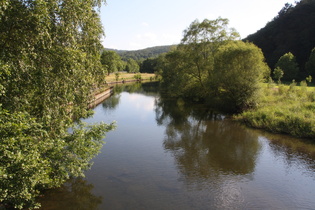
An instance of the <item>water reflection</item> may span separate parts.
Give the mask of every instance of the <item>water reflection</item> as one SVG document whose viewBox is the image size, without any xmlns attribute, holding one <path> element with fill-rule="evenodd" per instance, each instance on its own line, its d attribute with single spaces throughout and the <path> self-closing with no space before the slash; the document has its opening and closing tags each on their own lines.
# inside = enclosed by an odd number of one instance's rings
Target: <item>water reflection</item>
<svg viewBox="0 0 315 210">
<path fill-rule="evenodd" d="M 201 207 L 206 209 L 206 204 L 209 208 L 216 209 L 245 208 L 244 198 L 244 194 L 241 183 L 253 180 L 257 157 L 261 149 L 261 145 L 258 139 L 258 134 L 248 130 L 232 122 L 223 115 L 216 112 L 202 105 L 186 105 L 183 101 L 160 97 L 155 101 L 156 105 L 155 110 L 157 124 L 165 127 L 165 136 L 163 142 L 164 148 L 172 154 L 175 160 L 180 176 L 179 180 L 185 183 L 188 189 L 198 193 L 198 197 L 205 202 Z"/>
<path fill-rule="evenodd" d="M 109 133 L 106 139 L 107 144 L 95 159 L 92 169 L 86 173 L 85 181 L 81 179 L 72 180 L 60 189 L 49 191 L 42 200 L 44 209 L 304 209 L 312 209 L 315 205 L 314 197 L 315 179 L 314 160 L 315 148 L 314 144 L 293 140 L 281 135 L 273 135 L 243 127 L 233 122 L 225 116 L 203 106 L 186 104 L 181 100 L 173 100 L 159 94 L 156 90 L 156 84 L 137 84 L 130 86 L 118 86 L 114 89 L 116 94 L 94 109 L 95 114 L 90 122 L 108 121 L 117 120 L 117 130 Z"/>
<path fill-rule="evenodd" d="M 95 196 L 92 192 L 94 185 L 90 184 L 85 180 L 81 178 L 74 178 L 76 179 L 71 179 L 67 182 L 61 187 L 56 189 L 49 190 L 45 192 L 45 196 L 39 199 L 39 201 L 42 205 L 44 210 L 55 209 L 80 210 L 87 210 L 87 209 L 91 210 L 98 209 L 98 207 L 102 202 L 103 198 L 100 196 Z M 56 199 L 50 199 L 54 197 Z"/>
<path fill-rule="evenodd" d="M 102 103 L 102 106 L 106 112 L 109 111 L 110 111 L 116 108 L 120 102 L 120 99 L 121 95 L 119 94 L 115 94 L 113 95 L 109 98 L 106 101 L 106 103 Z"/>
<path fill-rule="evenodd" d="M 222 115 L 215 112 L 210 109 L 200 107 L 186 106 L 181 102 L 162 98 L 156 101 L 156 119 L 159 125 L 163 124 L 166 128 L 166 135 L 163 143 L 166 150 L 171 151 L 175 158 L 181 172 L 189 179 L 209 178 L 222 173 L 227 174 L 242 175 L 252 173 L 255 167 L 255 163 L 261 146 L 258 140 L 258 136 L 255 132 L 251 132 L 243 128 L 227 119 Z"/>
<path fill-rule="evenodd" d="M 311 140 L 305 139 L 298 139 L 288 136 L 278 135 L 268 133 L 264 133 L 264 136 L 268 138 L 271 151 L 275 156 L 283 158 L 284 162 L 288 167 L 295 166 L 302 167 L 307 170 L 314 175 L 315 169 L 315 144 Z"/>
</svg>

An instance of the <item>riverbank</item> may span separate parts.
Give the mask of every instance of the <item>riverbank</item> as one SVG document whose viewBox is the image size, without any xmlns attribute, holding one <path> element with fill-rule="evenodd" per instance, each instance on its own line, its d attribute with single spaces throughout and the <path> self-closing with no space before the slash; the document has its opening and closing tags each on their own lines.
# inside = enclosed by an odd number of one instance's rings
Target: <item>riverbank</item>
<svg viewBox="0 0 315 210">
<path fill-rule="evenodd" d="M 93 96 L 88 106 L 90 108 L 92 108 L 96 106 L 103 101 L 112 95 L 114 91 L 113 89 L 114 85 L 119 84 L 127 83 L 140 82 L 154 81 L 156 77 L 155 78 L 155 74 L 143 73 L 136 73 L 138 74 L 132 73 L 117 73 L 120 75 L 116 76 L 116 74 L 110 74 L 110 75 L 106 77 L 106 84 L 102 87 L 101 87 L 94 89 L 92 94 Z"/>
<path fill-rule="evenodd" d="M 246 111 L 235 117 L 235 119 L 251 127 L 258 128 L 277 133 L 285 133 L 297 137 L 315 139 L 315 92 L 313 87 L 299 87 L 293 84 L 289 85 L 281 85 L 277 88 L 271 87 L 265 87 L 263 93 L 262 99 L 258 107 L 254 109 Z"/>
</svg>

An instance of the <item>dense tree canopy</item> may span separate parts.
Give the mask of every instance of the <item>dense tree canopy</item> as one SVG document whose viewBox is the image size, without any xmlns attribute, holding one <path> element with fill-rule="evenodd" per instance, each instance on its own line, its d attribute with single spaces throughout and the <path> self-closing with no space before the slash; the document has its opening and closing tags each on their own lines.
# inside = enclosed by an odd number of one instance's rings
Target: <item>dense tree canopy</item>
<svg viewBox="0 0 315 210">
<path fill-rule="evenodd" d="M 121 56 L 122 60 L 126 61 L 129 59 L 133 59 L 137 61 L 142 61 L 149 58 L 155 58 L 159 56 L 161 54 L 169 52 L 173 46 L 174 45 L 168 45 L 164 46 L 159 46 L 153 47 L 137 50 L 126 51 L 124 50 L 117 50 L 111 49 L 111 50 L 116 52 Z"/>
<path fill-rule="evenodd" d="M 306 64 L 306 67 L 307 73 L 314 77 L 315 77 L 315 47 L 312 51 L 310 56 Z"/>
<path fill-rule="evenodd" d="M 295 56 L 291 53 L 289 52 L 280 57 L 280 58 L 276 64 L 276 68 L 279 67 L 282 71 L 283 69 L 283 79 L 287 81 L 293 81 L 291 80 L 297 79 L 298 72 L 299 70 L 298 65 L 296 61 Z"/>
<path fill-rule="evenodd" d="M 138 63 L 133 59 L 129 58 L 131 59 L 128 59 L 126 66 L 126 71 L 130 73 L 135 73 L 139 72 L 140 67 Z"/>
<path fill-rule="evenodd" d="M 270 75 L 270 71 L 267 65 L 264 61 L 264 57 L 260 49 L 253 44 L 240 41 L 232 42 L 220 47 L 216 56 L 215 59 L 213 80 L 215 85 L 219 91 L 220 97 L 224 99 L 225 103 L 228 103 L 239 110 L 245 109 L 249 106 L 254 106 L 259 100 L 259 92 L 262 80 Z"/>
<path fill-rule="evenodd" d="M 92 126 L 87 126 L 81 123 L 79 119 L 89 116 L 92 112 L 87 109 L 91 96 L 91 87 L 101 82 L 99 75 L 103 72 L 100 61 L 101 44 L 100 39 L 103 33 L 97 8 L 101 7 L 102 0 L 80 0 L 76 1 L 50 0 L 1 0 L 0 5 L 0 124 L 0 202 L 20 208 L 26 205 L 32 207 L 40 189 L 58 186 L 71 176 L 83 175 L 83 171 L 89 167 L 91 158 L 99 151 L 105 131 L 110 130 L 113 126 L 104 124 Z M 71 132 L 67 132 L 69 128 L 73 128 Z M 77 119 L 76 124 L 73 119 Z"/>
<path fill-rule="evenodd" d="M 213 101 L 218 99 L 227 102 L 231 105 L 231 109 L 237 110 L 254 105 L 257 98 L 259 88 L 258 84 L 264 76 L 269 76 L 268 68 L 264 62 L 264 58 L 262 52 L 253 44 L 237 41 L 239 34 L 233 29 L 228 28 L 228 19 L 219 18 L 215 20 L 194 21 L 185 32 L 181 43 L 177 49 L 167 54 L 162 58 L 160 58 L 160 62 L 163 63 L 162 68 L 163 85 L 169 93 L 176 96 L 187 97 L 196 100 L 208 100 Z"/>
<path fill-rule="evenodd" d="M 108 75 L 111 73 L 112 73 L 123 70 L 124 66 L 124 62 L 122 61 L 120 56 L 116 52 L 112 51 L 110 51 L 104 50 L 101 55 L 101 63 L 103 67 L 104 71 L 106 71 Z"/>
<path fill-rule="evenodd" d="M 155 73 L 157 64 L 158 64 L 158 58 L 149 58 L 145 60 L 141 63 L 140 68 L 140 72 L 143 73 Z"/>
<path fill-rule="evenodd" d="M 280 57 L 286 53 L 291 52 L 296 56 L 296 60 L 300 68 L 299 76 L 301 80 L 305 78 L 305 65 L 310 55 L 311 51 L 315 46 L 315 25 L 312 23 L 315 18 L 315 0 L 301 0 L 294 5 L 290 4 L 286 4 L 276 17 L 266 25 L 266 26 L 255 33 L 247 37 L 246 40 L 252 42 L 260 48 L 261 48 L 266 58 L 266 61 L 271 69 L 274 69 L 276 64 Z"/>
</svg>

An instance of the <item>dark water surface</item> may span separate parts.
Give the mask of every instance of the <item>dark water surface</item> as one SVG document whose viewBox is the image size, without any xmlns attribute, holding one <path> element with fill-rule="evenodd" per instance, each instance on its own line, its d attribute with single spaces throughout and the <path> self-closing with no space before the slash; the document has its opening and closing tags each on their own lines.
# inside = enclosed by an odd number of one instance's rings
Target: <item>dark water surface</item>
<svg viewBox="0 0 315 210">
<path fill-rule="evenodd" d="M 95 108 L 95 114 L 87 122 L 108 122 L 117 121 L 117 129 L 107 134 L 106 143 L 101 152 L 94 160 L 94 164 L 83 179 L 72 179 L 60 189 L 48 191 L 40 201 L 43 209 L 194 209 L 315 209 L 315 145 L 284 136 L 268 134 L 264 132 L 246 128 L 234 122 L 222 115 L 214 112 L 201 105 L 187 106 L 180 100 L 176 101 L 162 97 L 151 84 L 128 86 L 122 91 L 123 87 L 116 89 L 118 93 Z"/>
</svg>

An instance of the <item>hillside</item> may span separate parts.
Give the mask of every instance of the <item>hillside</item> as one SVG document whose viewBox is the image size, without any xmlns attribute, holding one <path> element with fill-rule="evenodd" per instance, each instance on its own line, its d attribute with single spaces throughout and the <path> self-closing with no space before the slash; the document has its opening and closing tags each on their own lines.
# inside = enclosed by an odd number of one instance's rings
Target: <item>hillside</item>
<svg viewBox="0 0 315 210">
<path fill-rule="evenodd" d="M 276 17 L 263 28 L 258 31 L 254 34 L 248 36 L 245 40 L 252 42 L 262 49 L 269 66 L 273 69 L 275 64 L 282 55 L 288 52 L 292 52 L 295 56 L 302 72 L 304 71 L 305 63 L 308 59 L 311 51 L 315 46 L 315 26 L 314 22 L 315 18 L 315 0 L 302 0 L 294 6 L 290 4 L 286 4 L 284 8 L 279 13 L 277 17 Z"/>
<path fill-rule="evenodd" d="M 167 46 L 162 46 L 152 47 L 144 49 L 132 51 L 118 50 L 112 49 L 108 49 L 106 50 L 111 50 L 116 52 L 121 56 L 122 60 L 123 60 L 127 61 L 130 57 L 131 58 L 135 60 L 144 60 L 148 58 L 153 58 L 163 53 L 169 52 L 170 50 L 174 45 L 165 45 Z"/>
</svg>

